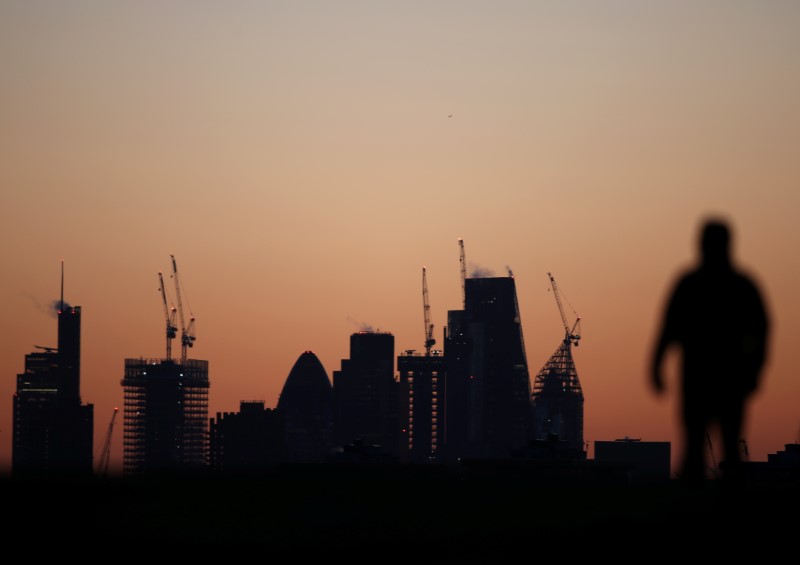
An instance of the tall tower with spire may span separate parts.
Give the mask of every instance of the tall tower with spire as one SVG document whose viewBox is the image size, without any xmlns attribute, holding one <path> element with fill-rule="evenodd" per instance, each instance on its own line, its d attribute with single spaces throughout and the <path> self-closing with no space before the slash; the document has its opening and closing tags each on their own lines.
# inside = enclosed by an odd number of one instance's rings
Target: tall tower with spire
<svg viewBox="0 0 800 565">
<path fill-rule="evenodd" d="M 54 306 L 57 312 L 58 324 L 57 348 L 36 346 L 40 350 L 25 356 L 25 372 L 17 375 L 17 386 L 13 401 L 12 470 L 13 475 L 69 475 L 88 476 L 92 474 L 93 452 L 93 404 L 82 404 L 80 393 L 81 320 L 81 306 L 69 306 L 64 299 L 64 266 L 61 262 L 61 298 Z"/>
</svg>

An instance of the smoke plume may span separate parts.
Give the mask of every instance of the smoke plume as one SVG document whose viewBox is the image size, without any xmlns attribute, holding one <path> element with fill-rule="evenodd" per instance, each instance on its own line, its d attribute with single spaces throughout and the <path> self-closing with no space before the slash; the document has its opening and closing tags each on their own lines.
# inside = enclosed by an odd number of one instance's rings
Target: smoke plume
<svg viewBox="0 0 800 565">
<path fill-rule="evenodd" d="M 376 331 L 372 325 L 365 322 L 356 321 L 356 320 L 349 316 L 347 316 L 347 320 L 351 323 L 358 328 L 358 331 L 367 332 L 372 332 Z"/>
<path fill-rule="evenodd" d="M 52 300 L 49 311 L 53 317 L 57 317 L 59 312 L 67 309 L 71 308 L 71 305 L 65 301 L 57 300 Z"/>
<path fill-rule="evenodd" d="M 477 265 L 472 265 L 471 271 L 470 278 L 485 278 L 494 277 L 494 271 L 489 268 Z"/>
</svg>

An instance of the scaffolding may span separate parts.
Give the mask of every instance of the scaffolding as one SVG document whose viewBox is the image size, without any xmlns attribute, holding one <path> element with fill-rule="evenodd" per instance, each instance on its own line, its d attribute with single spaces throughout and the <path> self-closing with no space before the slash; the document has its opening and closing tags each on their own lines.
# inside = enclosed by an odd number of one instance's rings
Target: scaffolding
<svg viewBox="0 0 800 565">
<path fill-rule="evenodd" d="M 583 413 L 584 397 L 572 355 L 570 339 L 565 339 L 536 376 L 532 398 L 534 439 L 541 440 L 556 438 L 567 443 L 574 447 L 583 449 Z"/>
<path fill-rule="evenodd" d="M 140 359 L 125 359 L 125 372 L 122 384 L 124 393 L 123 470 L 126 475 L 196 470 L 206 466 L 208 449 L 208 361 L 189 359 L 182 361 L 166 359 Z"/>
</svg>

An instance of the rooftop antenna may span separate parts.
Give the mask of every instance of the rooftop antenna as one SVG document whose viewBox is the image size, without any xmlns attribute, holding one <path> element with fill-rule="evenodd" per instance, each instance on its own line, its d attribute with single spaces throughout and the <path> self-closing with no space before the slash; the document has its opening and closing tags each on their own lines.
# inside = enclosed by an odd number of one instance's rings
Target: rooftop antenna
<svg viewBox="0 0 800 565">
<path fill-rule="evenodd" d="M 424 266 L 422 269 L 423 304 L 424 310 L 425 338 L 425 344 L 426 356 L 430 356 L 432 346 L 435 345 L 436 341 L 433 336 L 433 329 L 434 327 L 430 319 L 430 308 L 426 273 L 426 269 Z"/>
<path fill-rule="evenodd" d="M 464 244 L 463 239 L 460 238 L 458 239 L 459 249 L 460 274 L 462 293 L 462 301 L 465 309 L 466 307 L 466 295 L 465 291 L 466 269 L 466 262 Z"/>
<path fill-rule="evenodd" d="M 61 263 L 61 289 L 60 293 L 59 312 L 60 314 L 64 308 L 64 261 L 62 258 Z"/>
</svg>

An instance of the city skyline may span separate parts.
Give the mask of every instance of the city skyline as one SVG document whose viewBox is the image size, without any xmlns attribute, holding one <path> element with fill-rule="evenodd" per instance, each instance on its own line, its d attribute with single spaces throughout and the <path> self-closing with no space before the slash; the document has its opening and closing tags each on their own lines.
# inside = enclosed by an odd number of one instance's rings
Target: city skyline
<svg viewBox="0 0 800 565">
<path fill-rule="evenodd" d="M 551 272 L 582 318 L 582 345 L 574 351 L 585 399 L 585 442 L 630 437 L 679 443 L 674 377 L 668 380 L 668 397 L 658 400 L 647 387 L 648 360 L 666 295 L 679 272 L 695 261 L 697 231 L 706 214 L 721 214 L 732 221 L 734 257 L 758 277 L 774 324 L 763 384 L 752 405 L 746 428 L 751 457 L 757 461 L 800 439 L 797 337 L 800 333 L 800 268 L 792 253 L 800 245 L 797 149 L 800 145 L 800 7 L 789 2 L 649 5 L 621 2 L 365 5 L 353 2 L 212 6 L 178 2 L 168 7 L 46 3 L 0 7 L 0 59 L 6 78 L 0 93 L 3 208 L 0 292 L 8 300 L 0 331 L 0 470 L 10 469 L 13 379 L 35 345 L 54 346 L 57 327 L 47 308 L 57 297 L 60 260 L 66 264 L 66 301 L 83 307 L 82 399 L 94 405 L 96 454 L 115 406 L 121 407 L 124 358 L 160 358 L 164 352 L 164 319 L 157 277 L 174 253 L 197 324 L 192 357 L 210 360 L 209 414 L 236 410 L 241 400 L 262 400 L 272 409 L 299 354 L 311 349 L 330 375 L 346 357 L 350 333 L 367 326 L 394 334 L 397 352 L 425 347 L 420 267 L 427 267 L 432 322 L 440 345 L 448 311 L 461 308 L 457 238 L 463 238 L 471 267 L 514 272 L 530 373 L 535 376 L 564 335 L 546 273 Z M 111 469 L 121 469 L 122 427 L 118 420 L 111 447 Z"/>
</svg>

